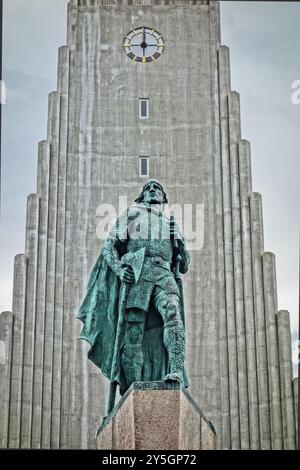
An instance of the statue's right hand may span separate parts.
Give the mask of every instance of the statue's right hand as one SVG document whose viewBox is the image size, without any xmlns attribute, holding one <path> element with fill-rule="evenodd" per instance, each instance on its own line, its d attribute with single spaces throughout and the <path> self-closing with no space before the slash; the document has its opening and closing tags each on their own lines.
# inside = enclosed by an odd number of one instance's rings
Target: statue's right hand
<svg viewBox="0 0 300 470">
<path fill-rule="evenodd" d="M 134 281 L 134 274 L 132 268 L 129 266 L 122 266 L 120 269 L 119 274 L 120 280 L 126 283 L 133 283 Z"/>
</svg>

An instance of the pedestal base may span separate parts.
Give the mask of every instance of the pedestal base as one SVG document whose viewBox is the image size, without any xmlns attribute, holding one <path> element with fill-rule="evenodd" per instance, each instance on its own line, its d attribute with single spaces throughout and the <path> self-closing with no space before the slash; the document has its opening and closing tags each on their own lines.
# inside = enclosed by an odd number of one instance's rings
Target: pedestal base
<svg viewBox="0 0 300 470">
<path fill-rule="evenodd" d="M 189 394 L 183 389 L 170 389 L 165 382 L 135 382 L 126 393 L 99 429 L 96 442 L 97 449 L 116 450 L 141 450 L 216 450 L 216 435 L 212 424 L 206 419 L 197 405 Z"/>
</svg>

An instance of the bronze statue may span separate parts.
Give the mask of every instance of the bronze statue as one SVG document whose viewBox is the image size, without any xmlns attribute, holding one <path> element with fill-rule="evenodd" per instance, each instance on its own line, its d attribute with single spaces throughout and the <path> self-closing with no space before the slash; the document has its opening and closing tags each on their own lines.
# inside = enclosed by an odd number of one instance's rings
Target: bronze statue
<svg viewBox="0 0 300 470">
<path fill-rule="evenodd" d="M 161 184 L 155 180 L 149 180 L 134 203 L 120 216 L 105 242 L 101 253 L 91 274 L 86 295 L 77 317 L 84 323 L 80 338 L 88 341 L 92 345 L 88 355 L 111 382 L 111 390 L 108 409 L 109 413 L 114 405 L 117 383 L 122 395 L 134 381 L 163 381 L 187 387 L 188 383 L 185 367 L 185 341 L 183 295 L 180 274 L 188 271 L 189 257 L 184 240 L 174 219 L 166 216 L 164 212 L 167 197 Z"/>
</svg>

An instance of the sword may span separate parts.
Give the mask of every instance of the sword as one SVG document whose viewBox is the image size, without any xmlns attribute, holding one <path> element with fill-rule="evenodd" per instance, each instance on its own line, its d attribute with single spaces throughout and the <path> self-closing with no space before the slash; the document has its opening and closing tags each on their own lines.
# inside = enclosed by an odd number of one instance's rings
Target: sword
<svg viewBox="0 0 300 470">
<path fill-rule="evenodd" d="M 176 256 L 175 261 L 176 259 L 174 273 L 176 281 L 181 278 L 179 269 L 180 267 L 180 263 L 182 259 L 181 255 L 179 253 L 178 245 L 178 241 L 174 236 L 174 234 L 171 235 L 173 246 L 173 248 L 176 254 Z M 171 225 L 173 225 L 174 227 L 175 221 L 174 216 L 171 216 L 170 219 Z"/>
<path fill-rule="evenodd" d="M 173 249 L 174 249 L 176 254 L 174 274 L 177 285 L 179 289 L 180 295 L 180 303 L 181 319 L 183 323 L 184 326 L 185 324 L 184 304 L 183 291 L 183 286 L 180 271 L 180 262 L 182 261 L 182 257 L 179 253 L 178 240 L 172 234 Z M 174 226 L 175 221 L 174 216 L 170 216 L 170 221 Z"/>
<path fill-rule="evenodd" d="M 130 284 L 123 282 L 122 283 L 120 290 L 119 311 L 115 342 L 113 358 L 111 374 L 110 390 L 109 395 L 107 415 L 113 410 L 115 404 L 116 392 L 118 381 L 117 383 L 116 377 L 118 373 L 120 365 L 120 352 L 122 335 L 125 317 L 126 303 L 127 296 Z"/>
</svg>

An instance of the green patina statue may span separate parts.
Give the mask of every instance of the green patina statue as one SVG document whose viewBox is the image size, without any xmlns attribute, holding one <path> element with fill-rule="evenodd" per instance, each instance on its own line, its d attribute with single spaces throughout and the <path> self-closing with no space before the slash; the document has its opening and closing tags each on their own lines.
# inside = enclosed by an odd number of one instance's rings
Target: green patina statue
<svg viewBox="0 0 300 470">
<path fill-rule="evenodd" d="M 81 306 L 77 317 L 84 323 L 80 338 L 88 341 L 91 346 L 88 357 L 103 373 L 111 382 L 108 413 L 114 406 L 117 383 L 122 396 L 134 381 L 162 381 L 187 387 L 188 383 L 185 367 L 185 341 L 183 295 L 180 274 L 188 271 L 189 257 L 184 240 L 174 219 L 166 216 L 164 212 L 167 197 L 161 184 L 155 180 L 150 180 L 144 186 L 142 192 L 133 205 L 120 216 L 105 242 L 101 253 L 91 273 L 86 296 Z"/>
</svg>

